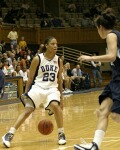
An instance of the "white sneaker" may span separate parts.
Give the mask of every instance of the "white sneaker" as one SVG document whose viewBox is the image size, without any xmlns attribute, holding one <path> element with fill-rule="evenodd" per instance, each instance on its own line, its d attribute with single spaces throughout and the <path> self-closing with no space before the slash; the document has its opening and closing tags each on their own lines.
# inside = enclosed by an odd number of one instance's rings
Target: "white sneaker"
<svg viewBox="0 0 120 150">
<path fill-rule="evenodd" d="M 7 132 L 9 133 L 5 134 L 2 138 L 2 141 L 5 147 L 9 148 L 10 147 L 10 143 L 13 138 L 14 134 Z"/>
<path fill-rule="evenodd" d="M 73 93 L 73 91 L 72 91 L 69 89 L 68 88 L 69 93 Z"/>
<path fill-rule="evenodd" d="M 78 145 L 80 144 L 75 144 L 74 146 L 74 150 L 99 150 L 99 149 L 96 143 L 93 142 L 89 144 L 82 144 Z"/>
<path fill-rule="evenodd" d="M 64 133 L 59 133 L 58 136 L 58 144 L 61 145 L 65 145 L 66 144 L 66 140 L 65 135 Z"/>
</svg>

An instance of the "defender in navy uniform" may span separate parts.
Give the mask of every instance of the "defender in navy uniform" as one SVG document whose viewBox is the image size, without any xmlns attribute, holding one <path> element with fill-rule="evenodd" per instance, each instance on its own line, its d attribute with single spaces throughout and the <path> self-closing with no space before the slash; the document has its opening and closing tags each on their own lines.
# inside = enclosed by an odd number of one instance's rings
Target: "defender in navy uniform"
<svg viewBox="0 0 120 150">
<path fill-rule="evenodd" d="M 107 85 L 102 93 L 99 97 L 100 108 L 99 109 L 97 112 L 98 119 L 97 128 L 95 132 L 94 139 L 92 140 L 94 141 L 89 144 L 78 144 L 74 145 L 74 149 L 77 150 L 99 150 L 104 136 L 108 126 L 108 118 L 111 113 L 111 115 L 112 119 L 117 122 L 120 123 L 120 32 L 113 30 L 116 21 L 116 17 L 114 12 L 111 8 L 107 8 L 102 14 L 95 19 L 95 21 L 97 28 L 99 34 L 102 39 L 106 39 L 107 47 L 107 52 L 105 55 L 97 56 L 87 56 L 83 55 L 79 57 L 79 60 L 82 61 L 93 61 L 110 62 L 111 66 L 112 74 L 112 79 L 108 85 Z"/>
<path fill-rule="evenodd" d="M 62 109 L 63 105 L 62 98 L 62 74 L 63 64 L 56 54 L 57 50 L 57 40 L 53 37 L 50 36 L 45 40 L 43 49 L 45 53 L 38 54 L 38 56 L 35 56 L 31 64 L 29 74 L 28 81 L 26 85 L 25 94 L 21 95 L 21 100 L 25 108 L 24 112 L 20 115 L 14 125 L 10 128 L 9 132 L 5 134 L 2 138 L 3 144 L 8 148 L 10 147 L 10 143 L 15 133 L 15 132 L 25 120 L 35 109 L 39 107 L 41 103 L 42 103 L 46 111 L 47 110 L 51 112 L 49 114 L 55 113 L 54 114 L 58 129 L 58 145 L 62 145 L 66 144 L 66 142 L 63 125 L 63 114 Z"/>
</svg>

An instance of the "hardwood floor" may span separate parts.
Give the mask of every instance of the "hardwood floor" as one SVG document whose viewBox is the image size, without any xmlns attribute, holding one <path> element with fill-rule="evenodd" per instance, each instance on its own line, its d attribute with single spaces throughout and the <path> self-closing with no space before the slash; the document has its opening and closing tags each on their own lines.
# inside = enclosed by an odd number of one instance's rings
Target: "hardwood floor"
<svg viewBox="0 0 120 150">
<path fill-rule="evenodd" d="M 93 92 L 80 94 L 70 95 L 64 96 L 64 108 L 63 112 L 64 116 L 64 126 L 67 140 L 67 144 L 63 146 L 59 146 L 57 143 L 57 128 L 54 116 L 49 117 L 42 107 L 41 107 L 34 112 L 17 131 L 12 141 L 10 150 L 64 150 L 73 150 L 73 148 L 74 144 L 79 143 L 80 143 L 80 138 L 84 138 L 88 143 L 92 141 L 94 134 L 94 133 L 96 126 L 97 118 L 94 112 L 98 107 L 98 95 L 102 92 L 100 91 L 96 91 L 98 92 Z M 12 104 L 0 106 L 0 137 L 1 137 L 7 132 L 14 122 L 18 116 L 23 110 L 24 108 L 22 104 L 20 103 L 15 103 L 17 104 Z M 110 118 L 109 125 L 109 126 L 105 137 L 101 147 L 101 150 L 119 150 L 120 148 L 120 125 L 116 123 L 114 123 Z M 37 128 L 38 122 L 44 118 L 48 118 L 49 119 L 53 122 L 54 126 L 54 130 L 51 134 L 46 136 L 39 133 Z M 5 149 L 1 142 L 0 146 L 0 150 L 4 150 Z"/>
</svg>

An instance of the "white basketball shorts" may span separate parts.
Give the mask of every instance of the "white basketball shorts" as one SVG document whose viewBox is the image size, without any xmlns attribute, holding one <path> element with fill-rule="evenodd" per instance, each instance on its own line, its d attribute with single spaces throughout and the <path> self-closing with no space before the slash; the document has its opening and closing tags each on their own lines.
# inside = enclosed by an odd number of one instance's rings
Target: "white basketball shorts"
<svg viewBox="0 0 120 150">
<path fill-rule="evenodd" d="M 52 88 L 44 89 L 36 85 L 32 85 L 32 87 L 28 93 L 28 95 L 32 100 L 34 103 L 37 109 L 40 105 L 41 104 L 43 104 L 44 108 L 47 108 L 51 102 L 52 101 L 56 101 L 60 103 L 60 93 L 58 89 L 56 88 Z"/>
</svg>

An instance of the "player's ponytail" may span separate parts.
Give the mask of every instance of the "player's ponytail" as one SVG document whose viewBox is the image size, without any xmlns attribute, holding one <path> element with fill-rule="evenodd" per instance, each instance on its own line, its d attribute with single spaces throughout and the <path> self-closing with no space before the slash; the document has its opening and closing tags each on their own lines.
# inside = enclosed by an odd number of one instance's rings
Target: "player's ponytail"
<svg viewBox="0 0 120 150">
<path fill-rule="evenodd" d="M 96 18 L 95 21 L 96 26 L 100 27 L 100 25 L 101 25 L 107 29 L 113 29 L 116 23 L 116 18 L 114 10 L 111 8 L 107 8 L 106 10 L 101 13 L 101 15 Z"/>
</svg>

